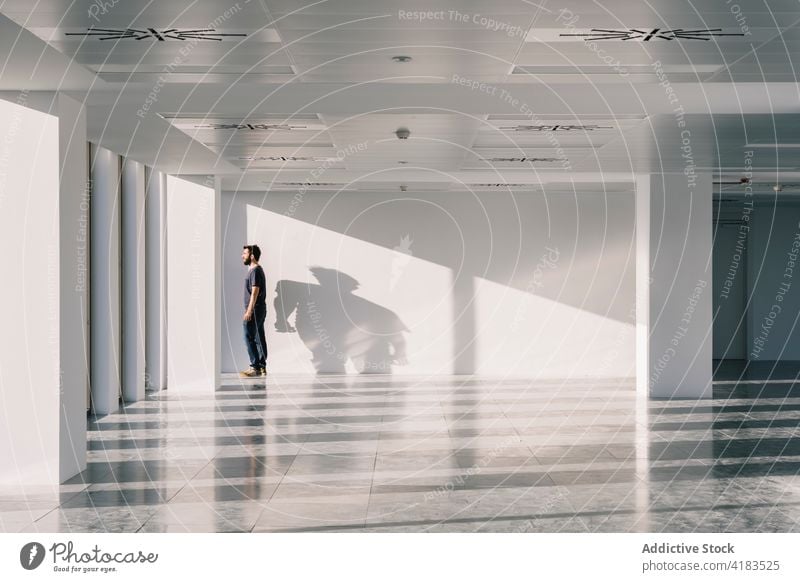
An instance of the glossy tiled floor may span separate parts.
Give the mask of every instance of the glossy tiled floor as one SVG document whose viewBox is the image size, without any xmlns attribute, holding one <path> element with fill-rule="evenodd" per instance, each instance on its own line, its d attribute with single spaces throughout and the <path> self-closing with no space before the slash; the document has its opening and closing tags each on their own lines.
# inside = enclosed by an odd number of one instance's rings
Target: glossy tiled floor
<svg viewBox="0 0 800 582">
<path fill-rule="evenodd" d="M 791 378 L 767 383 L 728 374 L 715 388 L 714 401 L 644 401 L 637 399 L 631 381 L 497 381 L 464 377 L 430 379 L 377 376 L 314 378 L 278 378 L 242 383 L 232 379 L 217 395 L 177 397 L 165 391 L 90 424 L 89 469 L 63 486 L 58 495 L 0 492 L 0 519 L 3 531 L 76 532 L 190 532 L 345 531 L 349 532 L 446 531 L 560 532 L 691 531 L 800 531 L 800 390 Z"/>
</svg>

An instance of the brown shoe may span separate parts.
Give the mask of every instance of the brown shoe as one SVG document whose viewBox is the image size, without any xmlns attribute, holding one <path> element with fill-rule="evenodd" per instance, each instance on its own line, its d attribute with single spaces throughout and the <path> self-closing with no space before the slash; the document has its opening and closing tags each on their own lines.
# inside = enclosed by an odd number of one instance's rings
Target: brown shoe
<svg viewBox="0 0 800 582">
<path fill-rule="evenodd" d="M 251 378 L 260 376 L 261 374 L 260 370 L 251 367 L 246 370 L 239 373 L 240 378 Z"/>
</svg>

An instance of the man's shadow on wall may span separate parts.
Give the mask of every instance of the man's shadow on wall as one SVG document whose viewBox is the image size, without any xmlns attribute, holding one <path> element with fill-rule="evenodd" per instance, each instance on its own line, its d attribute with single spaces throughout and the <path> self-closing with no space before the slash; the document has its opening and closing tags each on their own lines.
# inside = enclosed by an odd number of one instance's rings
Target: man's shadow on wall
<svg viewBox="0 0 800 582">
<path fill-rule="evenodd" d="M 334 269 L 313 266 L 310 270 L 319 284 L 282 280 L 277 283 L 274 303 L 277 331 L 287 333 L 296 332 L 312 354 L 312 362 L 318 374 L 327 373 L 344 374 L 347 360 L 352 362 L 358 372 L 364 374 L 391 374 L 393 365 L 407 365 L 405 334 L 409 331 L 395 312 L 353 294 L 360 285 L 355 278 Z M 293 313 L 295 317 L 293 326 L 288 322 Z"/>
</svg>

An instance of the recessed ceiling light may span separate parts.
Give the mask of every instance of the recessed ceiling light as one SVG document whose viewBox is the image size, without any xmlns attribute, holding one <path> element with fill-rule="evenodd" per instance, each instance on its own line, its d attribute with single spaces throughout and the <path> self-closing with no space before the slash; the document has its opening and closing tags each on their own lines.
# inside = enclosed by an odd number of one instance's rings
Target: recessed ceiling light
<svg viewBox="0 0 800 582">
<path fill-rule="evenodd" d="M 412 57 L 404 55 L 398 55 L 392 57 L 392 60 L 397 63 L 406 63 L 411 61 Z"/>
<path fill-rule="evenodd" d="M 606 129 L 614 129 L 610 126 L 602 126 L 594 124 L 589 125 L 569 124 L 550 124 L 524 125 L 521 124 L 512 126 L 499 126 L 498 129 L 502 131 L 511 131 L 520 132 L 524 131 L 531 132 L 553 132 L 557 131 L 561 132 L 572 131 L 570 132 L 581 131 L 592 131 Z"/>
<path fill-rule="evenodd" d="M 241 130 L 256 131 L 260 130 L 269 131 L 286 131 L 302 129 L 308 129 L 307 125 L 293 125 L 286 123 L 212 123 L 208 124 L 194 125 L 194 128 L 199 129 L 228 130 Z"/>
<path fill-rule="evenodd" d="M 645 42 L 656 40 L 665 40 L 669 41 L 680 40 L 693 40 L 708 41 L 715 37 L 733 36 L 740 37 L 745 36 L 745 32 L 723 32 L 723 28 L 705 29 L 685 29 L 679 28 L 675 29 L 653 28 L 642 27 L 644 28 L 615 29 L 593 28 L 586 32 L 572 32 L 559 34 L 560 37 L 576 37 L 586 41 L 627 41 L 631 40 Z"/>
<path fill-rule="evenodd" d="M 641 75 L 656 76 L 652 66 L 635 64 L 622 67 L 615 67 L 607 65 L 544 65 L 534 64 L 530 65 L 518 64 L 511 69 L 511 74 L 516 75 L 618 75 L 626 76 L 633 75 Z M 721 69 L 722 65 L 677 65 L 664 65 L 662 69 L 664 73 L 708 74 L 713 73 Z"/>
<path fill-rule="evenodd" d="M 219 121 L 243 123 L 240 117 L 213 116 L 207 113 L 179 112 L 164 112 L 158 114 L 161 118 L 172 120 L 198 121 L 202 122 Z M 258 122 L 274 122 L 285 123 L 288 121 L 297 121 L 320 122 L 319 115 L 314 113 L 308 114 L 294 113 L 288 116 L 285 114 L 270 113 L 259 116 Z"/>
<path fill-rule="evenodd" d="M 515 162 L 519 163 L 532 162 L 562 162 L 567 161 L 563 158 L 547 157 L 531 157 L 524 156 L 520 157 L 503 157 L 481 158 L 484 162 Z"/>
<path fill-rule="evenodd" d="M 601 114 L 582 115 L 575 114 L 566 116 L 562 114 L 536 114 L 535 117 L 542 120 L 548 120 L 560 123 L 572 123 L 588 121 L 594 122 L 600 120 L 605 122 L 625 120 L 633 120 L 640 121 L 646 119 L 647 115 L 629 114 Z M 532 115 L 512 114 L 491 114 L 487 116 L 487 121 L 509 121 L 530 122 Z"/>
<path fill-rule="evenodd" d="M 467 186 L 479 188 L 537 188 L 541 186 L 537 184 L 511 183 L 475 183 L 473 184 L 467 184 Z"/>
<path fill-rule="evenodd" d="M 168 40 L 187 41 L 222 41 L 224 37 L 246 37 L 247 33 L 221 33 L 212 28 L 201 29 L 155 28 L 136 29 L 130 28 L 121 29 L 111 28 L 96 28 L 91 26 L 84 32 L 66 32 L 65 36 L 81 36 L 102 41 L 136 40 L 149 40 L 164 41 Z"/>
<path fill-rule="evenodd" d="M 408 164 L 408 161 L 404 160 L 400 160 L 396 163 L 401 164 Z"/>
<path fill-rule="evenodd" d="M 322 182 L 284 182 L 262 181 L 262 183 L 270 185 L 277 188 L 298 187 L 345 187 L 345 185 L 340 183 Z"/>
<path fill-rule="evenodd" d="M 240 156 L 238 160 L 253 161 L 284 162 L 314 161 L 321 162 L 338 161 L 338 158 L 334 157 L 330 157 L 314 156 L 310 157 L 304 156 L 255 156 L 251 155 L 249 156 Z"/>
<path fill-rule="evenodd" d="M 171 76 L 190 75 L 196 75 L 205 77 L 220 76 L 230 76 L 234 75 L 249 78 L 254 76 L 285 75 L 295 75 L 294 69 L 288 65 L 267 65 L 256 67 L 251 67 L 235 65 L 215 65 L 211 67 L 200 65 L 176 65 L 167 67 L 157 64 L 125 63 L 121 64 L 113 63 L 102 63 L 94 65 L 86 65 L 92 70 L 101 75 L 125 74 L 136 75 L 167 75 Z M 291 120 L 297 120 L 299 116 L 291 116 Z"/>
<path fill-rule="evenodd" d="M 751 184 L 751 179 L 746 177 L 741 178 L 727 181 L 723 178 L 721 178 L 717 181 L 711 182 L 715 185 L 744 185 Z"/>
</svg>

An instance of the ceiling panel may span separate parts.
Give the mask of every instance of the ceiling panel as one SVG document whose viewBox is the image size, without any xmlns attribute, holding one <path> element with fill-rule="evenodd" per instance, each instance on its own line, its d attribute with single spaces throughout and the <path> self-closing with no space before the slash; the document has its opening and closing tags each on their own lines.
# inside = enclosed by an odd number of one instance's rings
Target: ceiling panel
<svg viewBox="0 0 800 582">
<path fill-rule="evenodd" d="M 349 169 L 375 170 L 402 165 L 431 168 L 447 171 L 457 169 L 471 146 L 481 120 L 453 114 L 403 114 L 372 113 L 350 118 L 324 116 L 337 149 L 346 149 L 362 143 L 364 147 L 357 155 L 349 156 L 345 162 Z M 409 139 L 398 139 L 396 132 L 402 128 L 407 129 L 410 133 Z"/>
<path fill-rule="evenodd" d="M 687 110 L 693 106 L 692 137 L 698 167 L 741 168 L 744 144 L 800 143 L 796 55 L 800 54 L 800 4 L 795 0 L 648 0 L 563 0 L 541 4 L 533 0 L 409 0 L 401 3 L 377 0 L 255 0 L 225 3 L 209 0 L 130 0 L 104 3 L 93 0 L 4 0 L 0 9 L 37 42 L 52 52 L 55 48 L 86 70 L 90 123 L 98 139 L 115 146 L 137 140 L 134 150 L 150 158 L 154 144 L 160 144 L 156 157 L 208 171 L 205 166 L 254 175 L 253 184 L 274 173 L 294 178 L 286 182 L 312 181 L 311 172 L 325 164 L 323 183 L 374 182 L 378 174 L 389 192 L 402 181 L 429 185 L 441 180 L 493 185 L 490 179 L 469 177 L 499 171 L 509 183 L 526 183 L 524 177 L 541 173 L 681 170 L 680 131 L 665 105 L 669 98 L 660 82 L 670 82 Z M 758 148 L 752 158 L 757 167 L 795 171 L 799 149 Z M 767 111 L 773 97 L 791 114 L 779 120 L 752 112 Z M 316 112 L 310 116 L 291 116 L 294 100 L 274 108 L 273 102 L 288 93 L 297 97 L 297 110 Z M 521 93 L 532 110 L 528 116 L 502 96 Z M 3 82 L 12 74 L 22 88 L 26 77 L 23 67 L 8 67 Z M 462 86 L 457 79 L 487 83 L 481 89 Z M 726 91 L 723 97 L 705 98 L 713 85 Z M 400 141 L 393 132 L 407 126 L 412 137 Z M 718 110 L 742 113 L 728 117 L 707 115 Z M 147 120 L 138 115 L 145 102 L 150 107 Z M 352 117 L 330 114 L 353 109 L 359 114 Z M 592 112 L 628 113 L 602 117 Z M 768 97 L 756 101 L 757 89 Z M 334 108 L 344 98 L 349 107 Z M 572 108 L 581 115 L 563 115 Z"/>
<path fill-rule="evenodd" d="M 292 74 L 290 59 L 283 49 L 282 41 L 262 3 L 258 1 L 222 4 L 208 0 L 157 2 L 142 0 L 128 0 L 116 3 L 79 0 L 70 3 L 45 0 L 34 4 L 12 1 L 3 2 L 3 13 L 55 48 L 91 70 L 100 71 L 105 81 L 122 83 L 141 79 L 135 78 L 138 68 L 142 68 L 138 75 L 167 74 L 173 82 L 229 83 L 232 73 L 247 73 L 251 75 L 275 75 L 275 71 L 262 70 L 258 67 L 284 67 L 278 75 Z M 175 71 L 183 67 L 205 67 L 211 75 Z M 134 73 L 134 77 L 123 75 L 124 71 Z"/>
<path fill-rule="evenodd" d="M 280 168 L 314 168 L 322 164 L 338 168 L 345 167 L 338 159 L 325 123 L 315 114 L 278 115 L 251 117 L 238 117 L 175 113 L 164 113 L 160 116 L 175 127 L 234 165 L 243 169 Z"/>
</svg>

